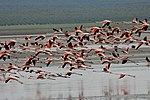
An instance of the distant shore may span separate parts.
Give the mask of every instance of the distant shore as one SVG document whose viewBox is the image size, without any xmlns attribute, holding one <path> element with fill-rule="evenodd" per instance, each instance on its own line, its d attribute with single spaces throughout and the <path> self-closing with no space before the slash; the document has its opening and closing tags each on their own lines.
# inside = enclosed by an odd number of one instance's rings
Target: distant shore
<svg viewBox="0 0 150 100">
<path fill-rule="evenodd" d="M 78 26 L 82 25 L 87 28 L 87 27 L 100 26 L 102 25 L 102 22 L 94 22 L 92 23 L 78 23 L 72 24 L 74 23 L 66 24 L 31 24 L 23 25 L 25 24 L 19 25 L 14 25 L 0 26 L 0 36 L 7 35 L 18 35 L 27 34 L 25 35 L 36 34 L 49 33 L 53 32 L 52 28 L 61 28 L 65 31 L 73 31 L 74 29 L 74 27 L 78 27 Z M 112 21 L 111 26 L 117 26 L 117 27 L 119 26 L 121 28 L 126 28 L 131 27 L 135 24 L 132 24 L 129 22 L 125 22 L 124 21 L 120 22 L 113 22 Z M 131 24 L 127 24 L 129 23 Z"/>
</svg>

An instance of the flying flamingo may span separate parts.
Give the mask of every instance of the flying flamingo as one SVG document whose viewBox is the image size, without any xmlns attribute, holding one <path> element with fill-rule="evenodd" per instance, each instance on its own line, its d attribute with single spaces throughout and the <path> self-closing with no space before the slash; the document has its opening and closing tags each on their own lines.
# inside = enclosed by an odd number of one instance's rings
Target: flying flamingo
<svg viewBox="0 0 150 100">
<path fill-rule="evenodd" d="M 93 35 L 97 35 L 95 34 L 97 33 L 103 28 L 99 27 L 92 27 L 92 30 L 91 28 Z"/>
<path fill-rule="evenodd" d="M 3 59 L 5 61 L 7 58 L 10 59 L 10 54 L 5 51 L 1 51 L 3 52 L 0 52 L 0 59 Z"/>
<path fill-rule="evenodd" d="M 104 26 L 109 26 L 111 21 L 109 20 L 104 20 L 102 24 L 102 28 L 106 27 Z"/>
<path fill-rule="evenodd" d="M 84 33 L 82 31 L 83 25 L 79 26 L 81 27 L 75 27 L 75 32 L 74 32 L 77 37 L 79 33 Z"/>
<path fill-rule="evenodd" d="M 126 62 L 129 61 L 137 65 L 140 65 L 134 61 L 129 59 L 129 57 L 125 56 L 124 56 L 120 59 L 122 60 L 122 64 L 128 63 Z"/>
<path fill-rule="evenodd" d="M 36 56 L 30 55 L 27 60 L 26 60 L 24 64 L 21 65 L 24 66 L 31 66 L 31 64 L 34 64 L 35 66 L 35 62 L 32 60 L 37 57 Z"/>
<path fill-rule="evenodd" d="M 67 44 L 68 43 L 72 41 L 78 41 L 78 36 L 70 35 L 67 40 Z"/>
<path fill-rule="evenodd" d="M 145 59 L 146 59 L 147 65 L 148 66 L 150 66 L 150 60 L 147 56 Z"/>
<path fill-rule="evenodd" d="M 59 29 L 53 28 L 53 31 L 56 33 L 63 33 L 63 29 L 61 28 Z"/>
<path fill-rule="evenodd" d="M 129 76 L 135 78 L 135 76 L 133 75 L 125 74 L 121 73 L 123 74 L 119 74 L 119 79 L 124 78 L 122 77 Z"/>
<path fill-rule="evenodd" d="M 126 54 L 128 54 L 129 50 L 129 46 L 128 48 L 122 48 L 122 52 Z"/>
<path fill-rule="evenodd" d="M 144 24 L 148 23 L 147 22 L 147 19 L 142 20 L 144 21 L 139 20 L 139 23 Z"/>
<path fill-rule="evenodd" d="M 142 28 L 138 28 L 138 26 L 135 31 L 135 34 L 138 34 L 138 37 L 140 37 L 142 32 Z"/>
<path fill-rule="evenodd" d="M 74 44 L 71 42 L 69 42 L 67 46 L 68 48 L 73 49 L 74 49 L 74 48 L 79 46 L 79 44 Z"/>
<path fill-rule="evenodd" d="M 89 41 L 90 41 L 90 33 L 82 33 L 80 39 L 80 40 L 82 43 L 84 39 L 85 41 L 85 39 Z"/>
<path fill-rule="evenodd" d="M 77 64 L 77 67 L 75 68 L 80 69 L 85 69 L 83 70 L 88 69 L 95 69 L 91 67 L 81 63 Z"/>
<path fill-rule="evenodd" d="M 143 46 L 144 42 L 147 46 L 148 42 L 146 41 L 148 41 L 146 36 L 143 38 L 144 39 L 139 42 L 137 47 L 135 48 L 136 50 L 140 48 L 138 47 L 141 47 L 142 44 Z"/>
<path fill-rule="evenodd" d="M 36 40 L 40 40 L 38 39 L 42 40 L 46 38 L 46 36 L 44 35 L 39 35 L 34 39 Z"/>
<path fill-rule="evenodd" d="M 72 52 L 68 51 L 67 51 L 63 54 L 62 58 L 65 60 L 69 59 L 68 58 L 68 56 L 74 56 L 74 54 Z"/>
<path fill-rule="evenodd" d="M 50 56 L 51 55 L 52 55 L 49 51 L 45 50 L 40 49 L 42 50 L 37 50 L 35 54 L 35 56 L 37 56 L 42 53 L 43 53 Z"/>
<path fill-rule="evenodd" d="M 19 71 L 19 68 L 15 65 L 11 63 L 10 64 L 6 69 L 7 73 L 8 72 L 13 69 Z"/>
<path fill-rule="evenodd" d="M 54 43 L 50 40 L 48 40 L 45 44 L 46 48 L 51 48 L 52 47 Z"/>
<path fill-rule="evenodd" d="M 47 62 L 46 66 L 50 66 L 49 65 L 53 60 L 54 59 L 48 58 L 47 57 Z"/>
<path fill-rule="evenodd" d="M 44 73 L 39 75 L 38 74 L 37 79 L 46 79 L 48 77 L 45 77 L 49 74 Z"/>
<path fill-rule="evenodd" d="M 111 33 L 117 32 L 117 34 L 121 31 L 119 27 L 113 27 L 109 26 L 108 28 L 113 32 Z"/>
<path fill-rule="evenodd" d="M 108 63 L 105 68 L 103 68 L 104 73 L 105 72 L 109 72 L 109 70 L 111 63 Z"/>
<path fill-rule="evenodd" d="M 3 45 L 5 49 L 6 50 L 10 50 L 10 49 L 9 45 L 5 42 Z"/>
<path fill-rule="evenodd" d="M 29 41 L 29 39 L 30 41 L 33 36 L 27 36 L 25 37 L 24 38 L 24 39 Z"/>
<path fill-rule="evenodd" d="M 68 71 L 68 73 L 67 71 L 65 75 L 67 76 L 71 76 L 73 74 L 82 76 L 82 74 L 70 71 Z"/>
<path fill-rule="evenodd" d="M 71 64 L 69 65 L 72 66 L 72 62 L 68 60 L 66 60 L 62 63 L 62 67 L 60 68 L 64 68 L 67 64 Z"/>
<path fill-rule="evenodd" d="M 5 79 L 5 83 L 7 83 L 11 80 L 14 80 L 20 83 L 21 84 L 23 84 L 23 82 L 21 82 L 21 81 L 16 78 L 18 77 L 9 76 Z"/>
<path fill-rule="evenodd" d="M 135 23 L 137 24 L 138 22 L 138 18 L 132 18 L 134 19 L 130 22 Z"/>
<path fill-rule="evenodd" d="M 36 77 L 36 79 L 47 79 L 56 80 L 54 78 L 50 78 L 49 75 L 50 74 L 44 73 L 41 74 Z"/>
<path fill-rule="evenodd" d="M 11 40 L 13 39 L 10 40 L 7 42 L 10 47 L 10 48 L 15 46 L 15 45 L 17 41 L 15 40 Z"/>
</svg>

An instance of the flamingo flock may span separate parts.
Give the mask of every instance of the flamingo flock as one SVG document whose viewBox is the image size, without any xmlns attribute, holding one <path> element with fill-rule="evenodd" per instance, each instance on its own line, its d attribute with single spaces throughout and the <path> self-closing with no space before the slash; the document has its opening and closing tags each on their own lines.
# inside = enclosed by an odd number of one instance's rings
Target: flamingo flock
<svg viewBox="0 0 150 100">
<path fill-rule="evenodd" d="M 20 41 L 18 38 L 5 41 L 0 41 L 0 80 L 6 82 L 4 83 L 8 83 L 11 81 L 16 81 L 22 84 L 24 83 L 20 79 L 20 77 L 30 79 L 28 80 L 35 79 L 45 79 L 56 80 L 58 77 L 63 78 L 71 78 L 72 75 L 78 75 L 82 77 L 84 74 L 76 72 L 79 70 L 91 70 L 91 73 L 98 72 L 98 73 L 102 72 L 104 73 L 117 75 L 119 80 L 127 76 L 134 78 L 137 76 L 132 75 L 125 73 L 118 73 L 110 71 L 111 67 L 115 64 L 127 64 L 133 63 L 136 67 L 140 64 L 129 55 L 135 56 L 129 50 L 135 50 L 135 52 L 141 52 L 141 47 L 143 46 L 150 47 L 150 41 L 147 35 L 142 38 L 142 34 L 148 30 L 149 25 L 147 19 L 142 21 L 135 17 L 129 24 L 134 25 L 129 28 L 125 29 L 121 29 L 120 27 L 113 26 L 111 25 L 112 21 L 108 20 L 104 20 L 100 26 L 87 27 L 87 28 L 83 25 L 75 27 L 72 31 L 65 31 L 62 28 L 58 29 L 53 27 L 53 33 L 46 33 L 38 35 L 25 35 Z M 55 66 L 59 70 L 67 70 L 63 73 L 53 72 L 50 70 L 44 70 L 44 67 L 50 67 Z M 147 55 L 144 60 L 148 67 L 150 65 L 150 60 Z M 97 65 L 101 66 L 104 65 L 107 66 L 103 68 L 99 67 L 99 69 L 95 69 L 92 65 Z M 26 73 L 30 76 L 27 77 L 23 74 Z M 51 34 L 51 36 L 48 35 Z"/>
</svg>

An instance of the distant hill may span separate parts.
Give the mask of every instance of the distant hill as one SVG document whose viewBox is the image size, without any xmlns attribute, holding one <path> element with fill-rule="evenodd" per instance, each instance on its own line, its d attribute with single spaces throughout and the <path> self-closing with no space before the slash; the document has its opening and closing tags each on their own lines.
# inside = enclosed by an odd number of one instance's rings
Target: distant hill
<svg viewBox="0 0 150 100">
<path fill-rule="evenodd" d="M 133 17 L 137 17 L 141 19 L 145 18 L 150 19 L 150 0 L 0 0 L 0 25 L 19 24 L 46 24 L 51 23 L 55 24 L 60 23 L 76 23 L 93 22 L 100 21 L 105 19 L 109 19 L 115 21 L 128 21 L 132 19 Z"/>
</svg>

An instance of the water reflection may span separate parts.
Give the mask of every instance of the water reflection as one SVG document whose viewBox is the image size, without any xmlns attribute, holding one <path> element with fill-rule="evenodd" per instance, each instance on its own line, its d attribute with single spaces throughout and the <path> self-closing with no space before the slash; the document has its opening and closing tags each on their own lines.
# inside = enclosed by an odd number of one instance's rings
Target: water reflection
<svg viewBox="0 0 150 100">
<path fill-rule="evenodd" d="M 90 73 L 91 76 L 89 78 L 87 71 L 85 71 L 83 77 L 73 76 L 69 79 L 65 79 L 61 78 L 56 80 L 47 80 L 49 79 L 41 80 L 24 80 L 24 84 L 23 85 L 13 81 L 7 84 L 6 84 L 2 82 L 0 84 L 0 89 L 1 95 L 0 99 L 3 100 L 30 100 L 101 100 L 122 100 L 120 99 L 126 100 L 130 99 L 130 100 L 134 99 L 135 100 L 145 100 L 149 99 L 150 95 L 150 80 L 143 80 L 139 77 L 134 79 L 129 77 L 124 78 L 122 79 L 118 79 L 118 77 L 112 76 L 106 74 L 96 73 Z"/>
</svg>

